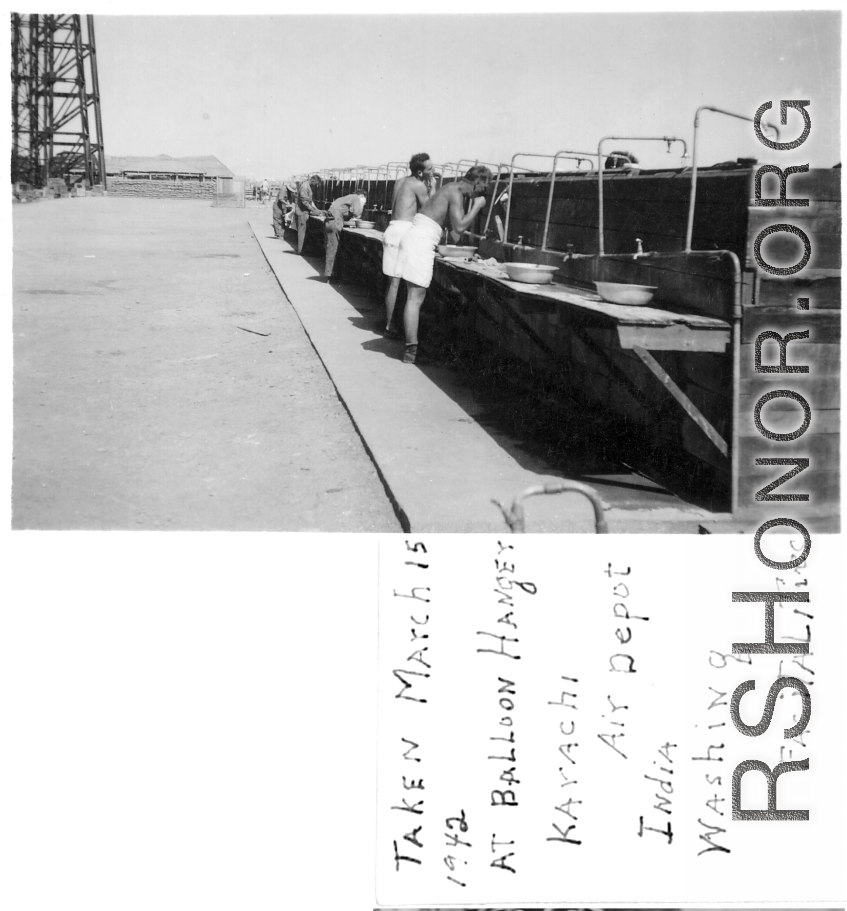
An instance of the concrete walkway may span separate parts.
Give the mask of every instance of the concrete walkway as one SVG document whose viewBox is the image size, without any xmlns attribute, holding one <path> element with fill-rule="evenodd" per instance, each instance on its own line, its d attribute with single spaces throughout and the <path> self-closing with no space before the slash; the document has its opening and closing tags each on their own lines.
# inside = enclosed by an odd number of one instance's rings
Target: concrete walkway
<svg viewBox="0 0 847 911">
<path fill-rule="evenodd" d="M 365 290 L 351 285 L 332 287 L 321 280 L 322 261 L 298 256 L 286 240 L 274 238 L 269 224 L 261 215 L 249 215 L 256 239 L 326 368 L 380 472 L 406 528 L 420 532 L 506 532 L 505 523 L 492 498 L 509 505 L 516 494 L 533 485 L 559 479 L 555 474 L 537 474 L 518 463 L 464 408 L 469 397 L 446 368 L 402 365 L 402 341 L 386 341 L 379 331 L 379 303 L 368 300 Z M 533 498 L 527 505 L 527 530 L 531 532 L 594 532 L 593 511 L 588 501 L 577 493 Z M 643 510 L 611 509 L 607 515 L 611 531 L 665 531 L 696 532 L 698 522 L 710 514 L 685 504 L 654 508 Z"/>
</svg>

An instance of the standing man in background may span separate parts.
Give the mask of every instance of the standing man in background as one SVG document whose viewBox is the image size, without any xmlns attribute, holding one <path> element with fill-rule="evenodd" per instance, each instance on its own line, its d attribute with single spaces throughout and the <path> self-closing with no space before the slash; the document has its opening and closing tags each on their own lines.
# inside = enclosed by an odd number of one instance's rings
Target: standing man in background
<svg viewBox="0 0 847 911">
<path fill-rule="evenodd" d="M 385 297 L 386 317 L 385 337 L 390 338 L 401 338 L 401 333 L 392 326 L 392 322 L 403 264 L 399 261 L 401 240 L 412 226 L 412 221 L 427 201 L 431 191 L 432 172 L 433 168 L 430 156 L 426 153 L 418 153 L 411 158 L 409 165 L 411 174 L 397 182 L 394 188 L 391 220 L 383 236 L 383 273 L 390 279 Z"/>
<path fill-rule="evenodd" d="M 330 207 L 324 224 L 326 243 L 326 254 L 324 274 L 325 279 L 328 283 L 333 277 L 334 264 L 338 248 L 340 234 L 344 223 L 349 221 L 353 217 L 361 217 L 366 200 L 366 193 L 361 190 L 335 200 Z"/>
<path fill-rule="evenodd" d="M 286 193 L 284 184 L 280 184 L 279 189 L 273 203 L 272 210 L 272 220 L 275 238 L 283 237 L 285 224 L 285 216 L 289 208 L 289 204 L 286 199 Z"/>
<path fill-rule="evenodd" d="M 320 186 L 320 179 L 314 174 L 311 178 L 301 181 L 298 187 L 295 208 L 295 222 L 298 236 L 297 245 L 297 252 L 302 255 L 310 214 L 321 215 L 320 210 L 314 205 L 312 187 Z"/>
</svg>

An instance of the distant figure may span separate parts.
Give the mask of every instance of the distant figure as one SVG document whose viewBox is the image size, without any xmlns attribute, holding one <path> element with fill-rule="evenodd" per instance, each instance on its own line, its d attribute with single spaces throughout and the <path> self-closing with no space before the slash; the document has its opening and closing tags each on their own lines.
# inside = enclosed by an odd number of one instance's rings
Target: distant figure
<svg viewBox="0 0 847 911">
<path fill-rule="evenodd" d="M 270 186 L 269 182 L 267 178 L 265 178 L 262 183 L 261 192 L 261 199 L 263 206 L 265 203 L 265 199 L 269 196 L 270 190 Z"/>
<path fill-rule="evenodd" d="M 492 174 L 486 166 L 476 165 L 470 169 L 460 181 L 442 186 L 425 204 L 413 220 L 411 228 L 400 242 L 400 257 L 402 265 L 402 277 L 408 284 L 408 297 L 404 314 L 405 344 L 403 363 L 415 364 L 418 346 L 418 329 L 420 310 L 432 279 L 435 254 L 445 223 L 449 218 L 452 240 L 457 243 L 486 203 L 485 196 Z M 467 214 L 464 214 L 464 201 L 473 198 Z"/>
<path fill-rule="evenodd" d="M 306 231 L 310 214 L 321 215 L 320 211 L 313 203 L 313 188 L 320 187 L 320 179 L 315 175 L 307 180 L 303 180 L 298 186 L 294 220 L 296 225 L 298 237 L 297 246 L 297 252 L 302 255 L 306 235 Z"/>
<path fill-rule="evenodd" d="M 292 182 L 283 184 L 281 188 L 281 192 L 283 196 L 285 207 L 284 224 L 286 228 L 294 228 L 295 205 L 297 190 L 296 184 Z"/>
<path fill-rule="evenodd" d="M 396 182 L 394 189 L 391 220 L 383 236 L 383 273 L 390 278 L 385 297 L 386 317 L 385 335 L 389 338 L 400 338 L 400 332 L 391 326 L 402 272 L 402 264 L 399 260 L 401 240 L 412 227 L 412 221 L 428 200 L 431 192 L 433 167 L 430 157 L 427 153 L 418 153 L 411 158 L 409 165 L 411 174 Z"/>
<path fill-rule="evenodd" d="M 285 186 L 281 185 L 274 200 L 272 207 L 272 220 L 275 238 L 283 237 L 286 223 L 286 215 L 291 207 L 286 198 Z"/>
<path fill-rule="evenodd" d="M 604 169 L 608 170 L 621 169 L 626 169 L 638 164 L 638 159 L 632 153 L 624 151 L 614 151 L 609 154 L 604 165 Z"/>
<path fill-rule="evenodd" d="M 324 227 L 326 240 L 326 256 L 324 274 L 326 281 L 330 281 L 333 276 L 334 264 L 338 248 L 340 234 L 344 223 L 349 221 L 353 217 L 361 217 L 366 200 L 366 193 L 361 190 L 335 200 L 329 208 Z"/>
<path fill-rule="evenodd" d="M 252 187 L 252 196 L 254 201 L 256 200 L 257 196 L 257 186 L 254 184 Z"/>
</svg>

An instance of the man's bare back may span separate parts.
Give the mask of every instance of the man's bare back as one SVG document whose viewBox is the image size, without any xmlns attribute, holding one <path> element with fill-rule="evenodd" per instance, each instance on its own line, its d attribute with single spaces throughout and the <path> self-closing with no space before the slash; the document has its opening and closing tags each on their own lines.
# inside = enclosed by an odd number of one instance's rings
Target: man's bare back
<svg viewBox="0 0 847 911">
<path fill-rule="evenodd" d="M 448 213 L 451 213 L 451 225 L 461 219 L 464 214 L 464 196 L 458 183 L 451 183 L 440 188 L 431 198 L 426 201 L 421 210 L 422 214 L 434 221 L 441 226 L 444 226 Z"/>
<path fill-rule="evenodd" d="M 426 203 L 421 209 L 421 213 L 443 228 L 449 216 L 451 234 L 454 241 L 458 241 L 462 234 L 473 221 L 477 214 L 486 203 L 485 194 L 490 174 L 487 168 L 481 168 L 484 173 L 481 177 L 470 180 L 464 178 L 457 182 L 442 186 Z M 466 214 L 464 210 L 464 200 L 468 197 L 474 198 Z"/>
<path fill-rule="evenodd" d="M 411 222 L 428 200 L 428 186 L 414 175 L 410 175 L 400 180 L 395 187 L 392 205 L 392 220 Z"/>
</svg>

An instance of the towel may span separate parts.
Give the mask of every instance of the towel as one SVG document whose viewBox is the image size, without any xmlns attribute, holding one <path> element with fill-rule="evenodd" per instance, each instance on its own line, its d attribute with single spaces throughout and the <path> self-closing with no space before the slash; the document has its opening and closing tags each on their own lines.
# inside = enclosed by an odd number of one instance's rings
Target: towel
<svg viewBox="0 0 847 911">
<path fill-rule="evenodd" d="M 442 227 L 425 215 L 419 213 L 414 218 L 411 229 L 405 234 L 400 243 L 400 254 L 402 270 L 401 277 L 408 282 L 427 289 L 432 281 L 435 253 L 442 234 Z"/>
<path fill-rule="evenodd" d="M 383 253 L 382 268 L 383 274 L 393 277 L 400 277 L 402 273 L 402 261 L 400 257 L 400 241 L 412 227 L 411 221 L 392 220 L 384 233 L 383 240 Z"/>
</svg>

